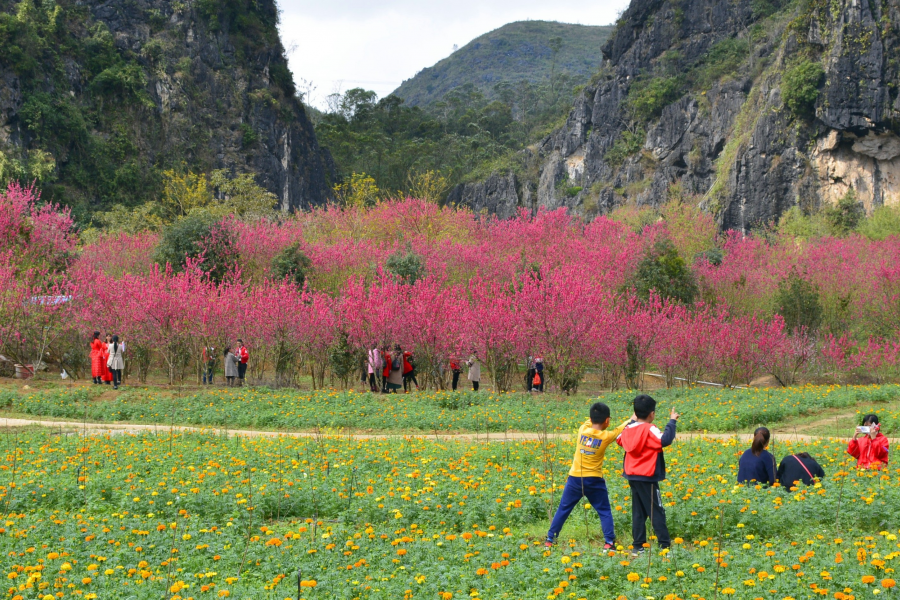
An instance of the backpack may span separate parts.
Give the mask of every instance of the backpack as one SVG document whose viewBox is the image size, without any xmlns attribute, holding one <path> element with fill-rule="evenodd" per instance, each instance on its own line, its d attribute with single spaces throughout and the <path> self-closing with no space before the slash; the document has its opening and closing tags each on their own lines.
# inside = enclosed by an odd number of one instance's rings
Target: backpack
<svg viewBox="0 0 900 600">
<path fill-rule="evenodd" d="M 402 361 L 400 357 L 394 357 L 391 364 L 391 370 L 394 371 L 399 371 L 402 367 Z"/>
</svg>

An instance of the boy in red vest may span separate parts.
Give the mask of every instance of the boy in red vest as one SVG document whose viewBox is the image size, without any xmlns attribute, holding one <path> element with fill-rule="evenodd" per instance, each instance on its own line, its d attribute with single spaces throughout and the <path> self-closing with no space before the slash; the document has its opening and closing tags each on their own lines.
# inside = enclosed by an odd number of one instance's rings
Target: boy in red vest
<svg viewBox="0 0 900 600">
<path fill-rule="evenodd" d="M 634 413 L 636 420 L 628 425 L 616 440 L 625 451 L 624 469 L 623 476 L 629 481 L 632 499 L 632 514 L 633 552 L 641 553 L 647 541 L 646 528 L 646 520 L 650 518 L 661 549 L 669 548 L 671 542 L 666 523 L 666 517 L 661 497 L 659 482 L 665 479 L 665 463 L 662 449 L 672 444 L 675 438 L 677 420 L 680 415 L 673 409 L 663 433 L 651 423 L 655 420 L 656 401 L 648 395 L 638 395 L 634 401 Z"/>
</svg>

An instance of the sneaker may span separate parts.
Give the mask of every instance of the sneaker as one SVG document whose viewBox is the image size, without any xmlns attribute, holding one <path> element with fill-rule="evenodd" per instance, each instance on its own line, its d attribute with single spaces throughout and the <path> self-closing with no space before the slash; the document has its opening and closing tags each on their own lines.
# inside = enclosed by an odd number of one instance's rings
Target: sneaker
<svg viewBox="0 0 900 600">
<path fill-rule="evenodd" d="M 646 549 L 642 547 L 637 549 L 633 549 L 631 552 L 631 556 L 632 558 L 636 558 L 640 557 L 644 554 L 645 550 Z"/>
<path fill-rule="evenodd" d="M 549 540 L 547 540 L 544 542 L 544 546 L 548 548 L 552 548 L 553 546 L 553 542 Z"/>
<path fill-rule="evenodd" d="M 614 542 L 612 543 L 608 542 L 604 544 L 603 548 L 605 551 L 614 550 L 615 550 L 615 544 Z"/>
</svg>

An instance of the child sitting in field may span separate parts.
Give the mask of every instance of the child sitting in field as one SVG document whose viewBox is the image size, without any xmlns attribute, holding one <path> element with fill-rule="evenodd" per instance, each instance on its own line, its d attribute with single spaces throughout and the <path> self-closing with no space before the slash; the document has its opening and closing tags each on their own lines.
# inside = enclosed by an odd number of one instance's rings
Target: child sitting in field
<svg viewBox="0 0 900 600">
<path fill-rule="evenodd" d="M 603 476 L 603 462 L 606 449 L 632 420 L 627 420 L 612 431 L 607 431 L 610 424 L 610 410 L 607 405 L 599 402 L 590 407 L 589 418 L 579 429 L 574 458 L 562 495 L 559 506 L 548 532 L 546 545 L 551 546 L 556 540 L 567 518 L 582 498 L 586 497 L 599 516 L 606 543 L 604 548 L 609 549 L 615 546 L 614 523 L 605 480 Z"/>
<path fill-rule="evenodd" d="M 679 414 L 672 410 L 664 433 L 652 424 L 655 417 L 656 401 L 648 395 L 638 395 L 634 401 L 635 422 L 628 424 L 616 441 L 625 451 L 624 471 L 623 475 L 629 482 L 632 498 L 632 512 L 633 550 L 637 553 L 642 551 L 646 541 L 646 519 L 650 518 L 661 548 L 668 548 L 671 544 L 666 522 L 666 517 L 660 493 L 659 482 L 665 479 L 665 463 L 662 449 L 672 444 L 676 434 L 676 425 Z"/>
</svg>

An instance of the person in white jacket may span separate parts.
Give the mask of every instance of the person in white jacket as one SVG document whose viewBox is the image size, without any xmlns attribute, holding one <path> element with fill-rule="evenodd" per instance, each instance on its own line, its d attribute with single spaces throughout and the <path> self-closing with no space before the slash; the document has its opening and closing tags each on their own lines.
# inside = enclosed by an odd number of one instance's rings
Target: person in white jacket
<svg viewBox="0 0 900 600">
<path fill-rule="evenodd" d="M 107 366 L 111 372 L 113 377 L 113 389 L 117 389 L 122 380 L 122 371 L 124 367 L 125 340 L 120 343 L 117 335 L 112 335 L 112 341 L 107 345 L 108 353 Z"/>
<path fill-rule="evenodd" d="M 468 378 L 471 382 L 473 387 L 473 391 L 478 391 L 480 382 L 481 370 L 481 364 L 476 350 L 473 350 L 471 355 L 466 363 L 468 367 Z"/>
</svg>

